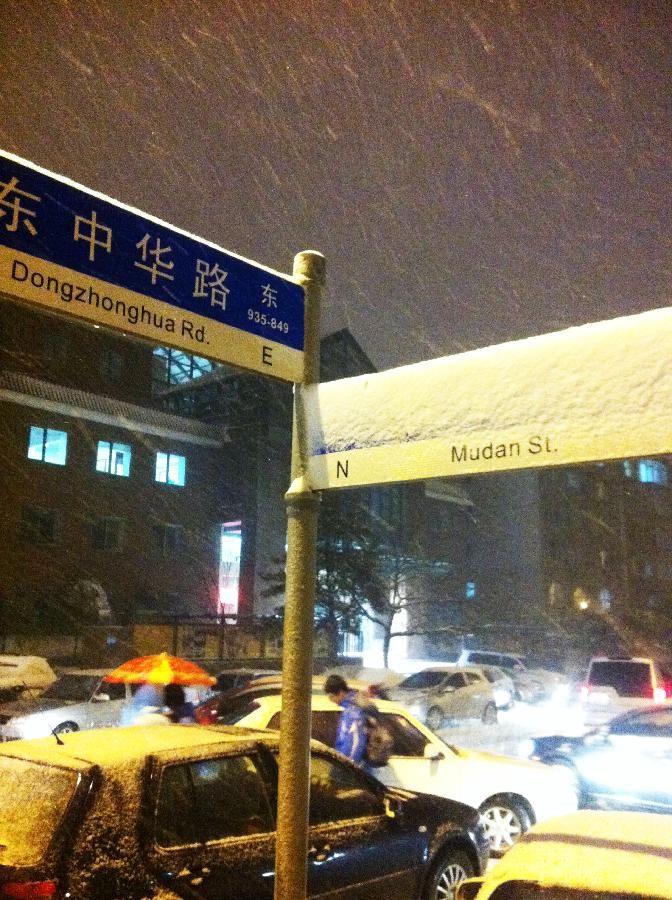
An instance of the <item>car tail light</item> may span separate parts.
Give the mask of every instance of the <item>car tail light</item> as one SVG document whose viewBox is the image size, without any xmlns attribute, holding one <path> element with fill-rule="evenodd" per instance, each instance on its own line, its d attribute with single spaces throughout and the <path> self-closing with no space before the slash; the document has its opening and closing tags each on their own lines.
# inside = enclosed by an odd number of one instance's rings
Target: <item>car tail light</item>
<svg viewBox="0 0 672 900">
<path fill-rule="evenodd" d="M 217 715 L 217 707 L 208 707 L 206 706 L 201 708 L 197 707 L 194 712 L 195 718 L 198 724 L 206 725 L 211 724 L 216 721 Z"/>
<path fill-rule="evenodd" d="M 56 883 L 52 881 L 41 881 L 39 882 L 10 882 L 0 885 L 0 897 L 5 898 L 15 898 L 15 900 L 32 900 L 32 898 L 53 897 L 56 895 Z"/>
<path fill-rule="evenodd" d="M 666 699 L 668 695 L 666 689 L 663 687 L 657 687 L 653 689 L 653 700 L 657 703 L 662 703 Z"/>
</svg>

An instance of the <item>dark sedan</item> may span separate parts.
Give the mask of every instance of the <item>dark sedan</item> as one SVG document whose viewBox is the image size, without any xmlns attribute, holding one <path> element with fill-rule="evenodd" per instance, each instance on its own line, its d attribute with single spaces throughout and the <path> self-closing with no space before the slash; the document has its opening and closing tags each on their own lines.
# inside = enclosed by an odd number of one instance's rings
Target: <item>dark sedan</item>
<svg viewBox="0 0 672 900">
<path fill-rule="evenodd" d="M 672 705 L 665 704 L 628 712 L 611 720 L 608 724 L 579 737 L 556 735 L 535 738 L 530 756 L 549 764 L 566 766 L 574 772 L 581 794 L 581 805 L 591 807 L 672 813 Z"/>
<path fill-rule="evenodd" d="M 262 900 L 273 897 L 278 736 L 264 731 L 176 725 L 81 732 L 6 745 L 0 753 L 0 897 L 71 897 L 80 900 L 178 900 Z M 442 900 L 452 897 L 459 881 L 483 871 L 489 843 L 475 809 L 449 800 L 386 788 L 343 758 L 316 742 L 312 743 L 310 818 L 307 861 L 308 897 L 335 900 L 415 898 Z"/>
</svg>

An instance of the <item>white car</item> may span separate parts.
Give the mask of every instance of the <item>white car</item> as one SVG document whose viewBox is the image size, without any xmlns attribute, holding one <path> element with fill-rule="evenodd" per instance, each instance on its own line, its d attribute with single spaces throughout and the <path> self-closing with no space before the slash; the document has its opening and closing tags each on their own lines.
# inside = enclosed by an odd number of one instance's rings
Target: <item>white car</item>
<svg viewBox="0 0 672 900">
<path fill-rule="evenodd" d="M 438 665 L 426 668 L 409 676 L 396 686 L 387 690 L 389 699 L 402 703 L 409 711 L 436 732 L 447 724 L 466 719 L 479 719 L 486 724 L 494 724 L 497 720 L 497 706 L 505 706 L 512 701 L 512 695 L 508 693 L 505 702 L 500 690 L 486 675 L 483 669 L 475 667 L 457 667 L 450 665 Z"/>
<path fill-rule="evenodd" d="M 498 854 L 510 847 L 531 825 L 548 817 L 577 810 L 577 798 L 574 780 L 570 772 L 534 762 L 457 748 L 446 743 L 416 719 L 400 704 L 389 701 L 375 701 L 384 723 L 393 735 L 394 745 L 388 764 L 374 770 L 377 778 L 386 785 L 445 797 L 478 808 L 484 819 L 492 852 Z M 256 698 L 235 717 L 227 716 L 227 723 L 246 727 L 279 728 L 281 715 L 281 697 L 276 694 Z M 312 694 L 312 736 L 333 748 L 341 708 L 322 695 Z"/>
<path fill-rule="evenodd" d="M 551 700 L 564 704 L 570 697 L 570 681 L 562 674 L 546 669 L 529 667 L 525 657 L 505 652 L 486 650 L 463 650 L 457 661 L 458 665 L 496 666 L 505 671 L 513 680 L 516 690 L 516 699 L 526 702 L 534 703 L 544 700 Z"/>
<path fill-rule="evenodd" d="M 584 725 L 594 727 L 605 724 L 617 715 L 629 711 L 670 701 L 670 690 L 660 669 L 652 659 L 643 657 L 623 658 L 593 657 L 590 661 L 585 683 L 580 687 L 580 698 Z"/>
<path fill-rule="evenodd" d="M 569 900 L 642 900 L 660 900 L 672 897 L 672 818 L 649 813 L 611 812 L 587 810 L 550 820 L 534 828 L 482 878 L 467 880 L 457 889 L 458 900 L 482 900 L 512 898 L 519 900 L 553 900 L 560 897 Z"/>
<path fill-rule="evenodd" d="M 109 669 L 63 669 L 57 679 L 36 699 L 15 701 L 0 704 L 0 741 L 35 738 L 84 730 L 130 724 L 132 718 L 139 710 L 133 708 L 133 696 L 140 685 L 112 683 L 102 681 Z M 186 688 L 188 699 L 198 700 L 203 689 Z M 156 688 L 160 696 L 161 688 Z"/>
</svg>

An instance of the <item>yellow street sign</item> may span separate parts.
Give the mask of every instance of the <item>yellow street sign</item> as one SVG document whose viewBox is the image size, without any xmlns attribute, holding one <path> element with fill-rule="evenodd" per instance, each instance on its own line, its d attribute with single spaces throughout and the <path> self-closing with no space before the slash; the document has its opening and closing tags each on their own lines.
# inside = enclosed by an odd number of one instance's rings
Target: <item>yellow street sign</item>
<svg viewBox="0 0 672 900">
<path fill-rule="evenodd" d="M 662 454 L 672 452 L 672 426 L 668 412 L 672 407 L 672 308 L 666 308 L 498 345 L 409 366 L 305 388 L 301 394 L 307 429 L 308 476 L 315 490 Z"/>
</svg>

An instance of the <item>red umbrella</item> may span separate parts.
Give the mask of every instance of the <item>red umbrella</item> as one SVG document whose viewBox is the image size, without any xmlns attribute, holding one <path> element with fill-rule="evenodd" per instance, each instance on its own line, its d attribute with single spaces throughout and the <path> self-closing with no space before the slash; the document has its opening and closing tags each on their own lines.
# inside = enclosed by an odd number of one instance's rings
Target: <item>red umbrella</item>
<svg viewBox="0 0 672 900">
<path fill-rule="evenodd" d="M 119 666 L 103 679 L 108 682 L 119 683 L 147 683 L 161 685 L 172 684 L 193 685 L 212 685 L 216 680 L 199 666 L 187 660 L 163 652 L 159 654 L 135 658 L 128 661 Z"/>
</svg>

